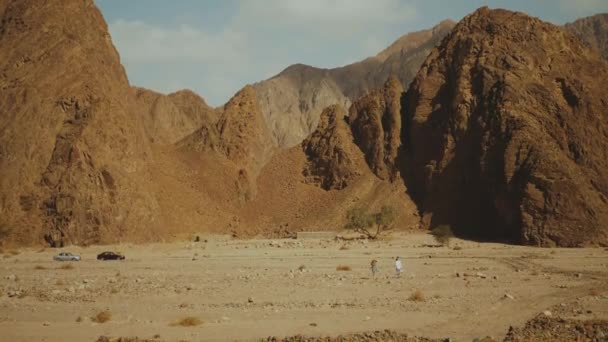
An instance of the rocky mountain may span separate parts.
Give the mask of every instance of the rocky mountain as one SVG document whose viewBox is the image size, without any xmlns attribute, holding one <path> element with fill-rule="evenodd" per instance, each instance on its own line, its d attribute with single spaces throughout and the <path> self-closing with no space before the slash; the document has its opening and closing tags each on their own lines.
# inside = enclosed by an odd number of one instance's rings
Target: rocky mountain
<svg viewBox="0 0 608 342">
<path fill-rule="evenodd" d="M 127 77 L 109 35 L 105 21 L 92 1 L 72 0 L 37 1 L 33 0 L 14 1 L 4 0 L 0 2 L 0 158 L 0 228 L 4 237 L 19 244 L 45 240 L 52 246 L 74 243 L 86 244 L 140 238 L 145 229 L 148 238 L 153 238 L 158 231 L 158 204 L 148 186 L 149 175 L 146 165 L 151 156 L 143 128 L 137 117 Z"/>
<path fill-rule="evenodd" d="M 365 154 L 366 161 L 371 169 L 379 178 L 394 181 L 398 176 L 398 168 L 396 164 L 399 150 L 401 145 L 401 99 L 403 88 L 398 79 L 391 75 L 382 89 L 374 90 L 354 102 L 349 111 L 349 120 L 355 142 Z"/>
<path fill-rule="evenodd" d="M 604 83 L 608 76 L 608 63 L 565 30 L 521 13 L 481 8 L 461 21 L 443 43 L 430 54 L 406 93 L 403 123 L 404 162 L 401 167 L 408 176 L 409 189 L 429 225 L 451 224 L 463 235 L 491 238 L 504 237 L 517 242 L 546 246 L 576 246 L 588 244 L 608 244 L 608 146 L 608 100 Z"/>
<path fill-rule="evenodd" d="M 326 190 L 335 189 L 339 190 L 348 186 L 354 178 L 361 174 L 361 169 L 364 164 L 361 152 L 353 142 L 353 137 L 350 128 L 345 120 L 346 112 L 340 105 L 333 105 L 325 109 L 322 114 L 317 128 L 302 144 L 303 149 L 309 161 L 303 173 L 309 184 L 316 184 Z"/>
<path fill-rule="evenodd" d="M 321 112 L 327 107 L 336 104 L 348 108 L 352 102 L 361 96 L 375 89 L 381 88 L 390 75 L 395 75 L 401 84 L 409 85 L 420 66 L 432 48 L 444 38 L 455 24 L 447 19 L 432 29 L 406 34 L 376 56 L 343 67 L 332 69 L 322 69 L 300 64 L 292 65 L 271 79 L 254 84 L 260 106 L 269 127 L 278 146 L 285 148 L 297 145 L 316 129 Z"/>
<path fill-rule="evenodd" d="M 608 13 L 604 13 L 580 19 L 565 25 L 566 30 L 578 36 L 587 46 L 598 50 L 602 54 L 603 58 L 608 60 Z"/>
<path fill-rule="evenodd" d="M 136 104 L 142 111 L 142 120 L 147 135 L 151 143 L 162 145 L 167 145 L 174 144 L 203 126 L 214 125 L 217 120 L 217 115 L 214 110 L 206 104 L 204 100 L 197 95 L 191 92 L 186 90 L 166 95 L 142 88 L 133 88 Z"/>
</svg>

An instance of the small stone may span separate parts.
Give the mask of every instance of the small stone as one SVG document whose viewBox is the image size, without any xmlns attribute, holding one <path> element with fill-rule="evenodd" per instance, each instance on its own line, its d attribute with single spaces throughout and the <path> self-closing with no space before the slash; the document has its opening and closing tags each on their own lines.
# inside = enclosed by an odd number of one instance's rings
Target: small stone
<svg viewBox="0 0 608 342">
<path fill-rule="evenodd" d="M 9 274 L 11 275 L 6 276 L 6 279 L 10 281 L 14 281 L 16 280 L 16 276 L 13 274 Z"/>
<path fill-rule="evenodd" d="M 477 274 L 476 272 L 476 276 L 480 278 L 484 279 L 488 278 L 486 277 L 488 276 L 482 273 L 478 272 Z"/>
<path fill-rule="evenodd" d="M 83 282 L 85 284 L 91 283 L 91 280 L 87 279 L 83 279 L 82 283 Z"/>
<path fill-rule="evenodd" d="M 226 321 L 230 320 L 230 318 L 226 316 L 224 316 L 220 319 L 222 319 L 222 321 Z"/>
<path fill-rule="evenodd" d="M 505 293 L 504 296 L 505 299 L 509 299 L 514 300 L 514 296 L 508 293 Z"/>
<path fill-rule="evenodd" d="M 136 278 L 135 282 L 138 283 L 143 282 L 143 279 L 141 278 Z"/>
<path fill-rule="evenodd" d="M 544 310 L 546 311 L 543 311 L 543 314 L 548 317 L 551 317 L 552 316 L 552 312 L 548 310 Z"/>
<path fill-rule="evenodd" d="M 582 278 L 583 274 L 582 276 L 582 273 L 577 273 L 576 276 L 578 278 Z"/>
<path fill-rule="evenodd" d="M 111 283 L 116 283 L 117 281 L 117 279 L 113 277 L 112 277 L 108 279 L 108 282 Z"/>
<path fill-rule="evenodd" d="M 75 292 L 75 288 L 72 286 L 70 286 L 67 290 L 68 292 L 73 293 Z"/>
<path fill-rule="evenodd" d="M 44 323 L 43 321 L 43 326 L 50 326 L 50 323 L 45 321 Z"/>
<path fill-rule="evenodd" d="M 254 303 L 254 301 L 252 297 L 248 297 L 248 303 Z"/>
<path fill-rule="evenodd" d="M 313 327 L 317 327 L 317 323 L 310 323 L 309 325 Z"/>
<path fill-rule="evenodd" d="M 365 321 L 367 321 L 371 320 L 371 317 L 370 316 L 366 316 L 365 319 Z"/>
<path fill-rule="evenodd" d="M 18 291 L 8 291 L 7 294 L 8 297 L 15 297 L 19 295 Z"/>
</svg>

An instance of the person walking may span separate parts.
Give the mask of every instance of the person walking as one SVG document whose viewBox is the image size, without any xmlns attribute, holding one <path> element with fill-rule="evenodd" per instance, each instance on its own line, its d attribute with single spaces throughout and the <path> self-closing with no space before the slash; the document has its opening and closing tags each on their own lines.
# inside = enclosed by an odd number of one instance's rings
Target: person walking
<svg viewBox="0 0 608 342">
<path fill-rule="evenodd" d="M 402 264 L 401 260 L 399 256 L 398 255 L 395 259 L 395 265 L 396 277 L 400 277 L 402 270 Z"/>
<path fill-rule="evenodd" d="M 380 272 L 379 271 L 378 266 L 378 261 L 375 259 L 371 261 L 371 267 L 372 277 L 375 278 L 376 273 Z"/>
</svg>

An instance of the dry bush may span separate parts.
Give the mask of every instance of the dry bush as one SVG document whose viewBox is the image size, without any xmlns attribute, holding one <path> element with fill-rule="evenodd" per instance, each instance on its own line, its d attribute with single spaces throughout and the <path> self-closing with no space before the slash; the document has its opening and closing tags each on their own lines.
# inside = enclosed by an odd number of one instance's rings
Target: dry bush
<svg viewBox="0 0 608 342">
<path fill-rule="evenodd" d="M 426 299 L 423 292 L 421 290 L 417 290 L 413 292 L 408 299 L 411 301 L 419 302 L 423 302 L 427 300 Z"/>
<path fill-rule="evenodd" d="M 33 268 L 36 270 L 46 270 L 46 267 L 39 265 L 37 265 Z"/>
<path fill-rule="evenodd" d="M 74 266 L 70 263 L 66 263 L 59 267 L 60 269 L 65 270 L 70 270 L 74 269 Z"/>
<path fill-rule="evenodd" d="M 172 326 L 176 326 L 189 327 L 201 325 L 203 322 L 202 320 L 196 317 L 191 316 L 180 319 L 179 321 L 178 321 L 171 324 Z"/>
<path fill-rule="evenodd" d="M 350 266 L 346 265 L 338 265 L 336 268 L 337 271 L 350 271 L 353 269 Z"/>
<path fill-rule="evenodd" d="M 92 321 L 98 323 L 104 323 L 110 320 L 111 320 L 112 316 L 109 310 L 104 310 L 99 312 L 91 318 Z"/>
<path fill-rule="evenodd" d="M 430 233 L 433 236 L 437 242 L 441 244 L 449 247 L 449 244 L 451 239 L 454 235 L 451 229 L 450 225 L 439 225 L 432 229 Z"/>
</svg>

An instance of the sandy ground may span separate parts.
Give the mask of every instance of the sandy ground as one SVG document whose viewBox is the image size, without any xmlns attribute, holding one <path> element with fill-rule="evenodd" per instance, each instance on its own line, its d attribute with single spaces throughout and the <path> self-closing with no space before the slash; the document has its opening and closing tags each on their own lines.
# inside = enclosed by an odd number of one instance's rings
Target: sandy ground
<svg viewBox="0 0 608 342">
<path fill-rule="evenodd" d="M 75 247 L 62 249 L 83 255 L 83 261 L 72 263 L 73 269 L 60 269 L 67 263 L 55 262 L 51 257 L 62 250 L 20 250 L 16 256 L 6 251 L 0 262 L 0 341 L 94 341 L 100 336 L 134 336 L 174 341 L 254 340 L 268 337 L 301 334 L 316 336 L 385 329 L 390 329 L 413 335 L 467 341 L 488 335 L 502 340 L 510 325 L 519 326 L 545 310 L 554 310 L 554 314 L 579 319 L 608 319 L 608 251 L 602 248 L 578 249 L 547 249 L 453 240 L 452 245 L 462 249 L 427 247 L 435 242 L 427 234 L 409 234 L 378 242 L 313 240 L 234 240 L 220 236 L 203 236 L 203 241 L 160 244 Z M 105 250 L 116 250 L 126 254 L 126 261 L 96 261 L 95 255 Z M 189 316 L 200 318 L 204 324 L 192 327 L 176 326 L 172 323 Z M 399 279 L 394 276 L 393 257 L 402 256 L 405 272 Z M 90 318 L 102 310 L 109 310 L 112 319 L 104 323 L 94 323 Z M 370 260 L 379 260 L 380 274 L 372 280 L 369 268 Z M 422 302 L 409 299 L 419 289 L 425 297 Z M 338 265 L 351 266 L 351 271 L 336 271 Z"/>
</svg>

